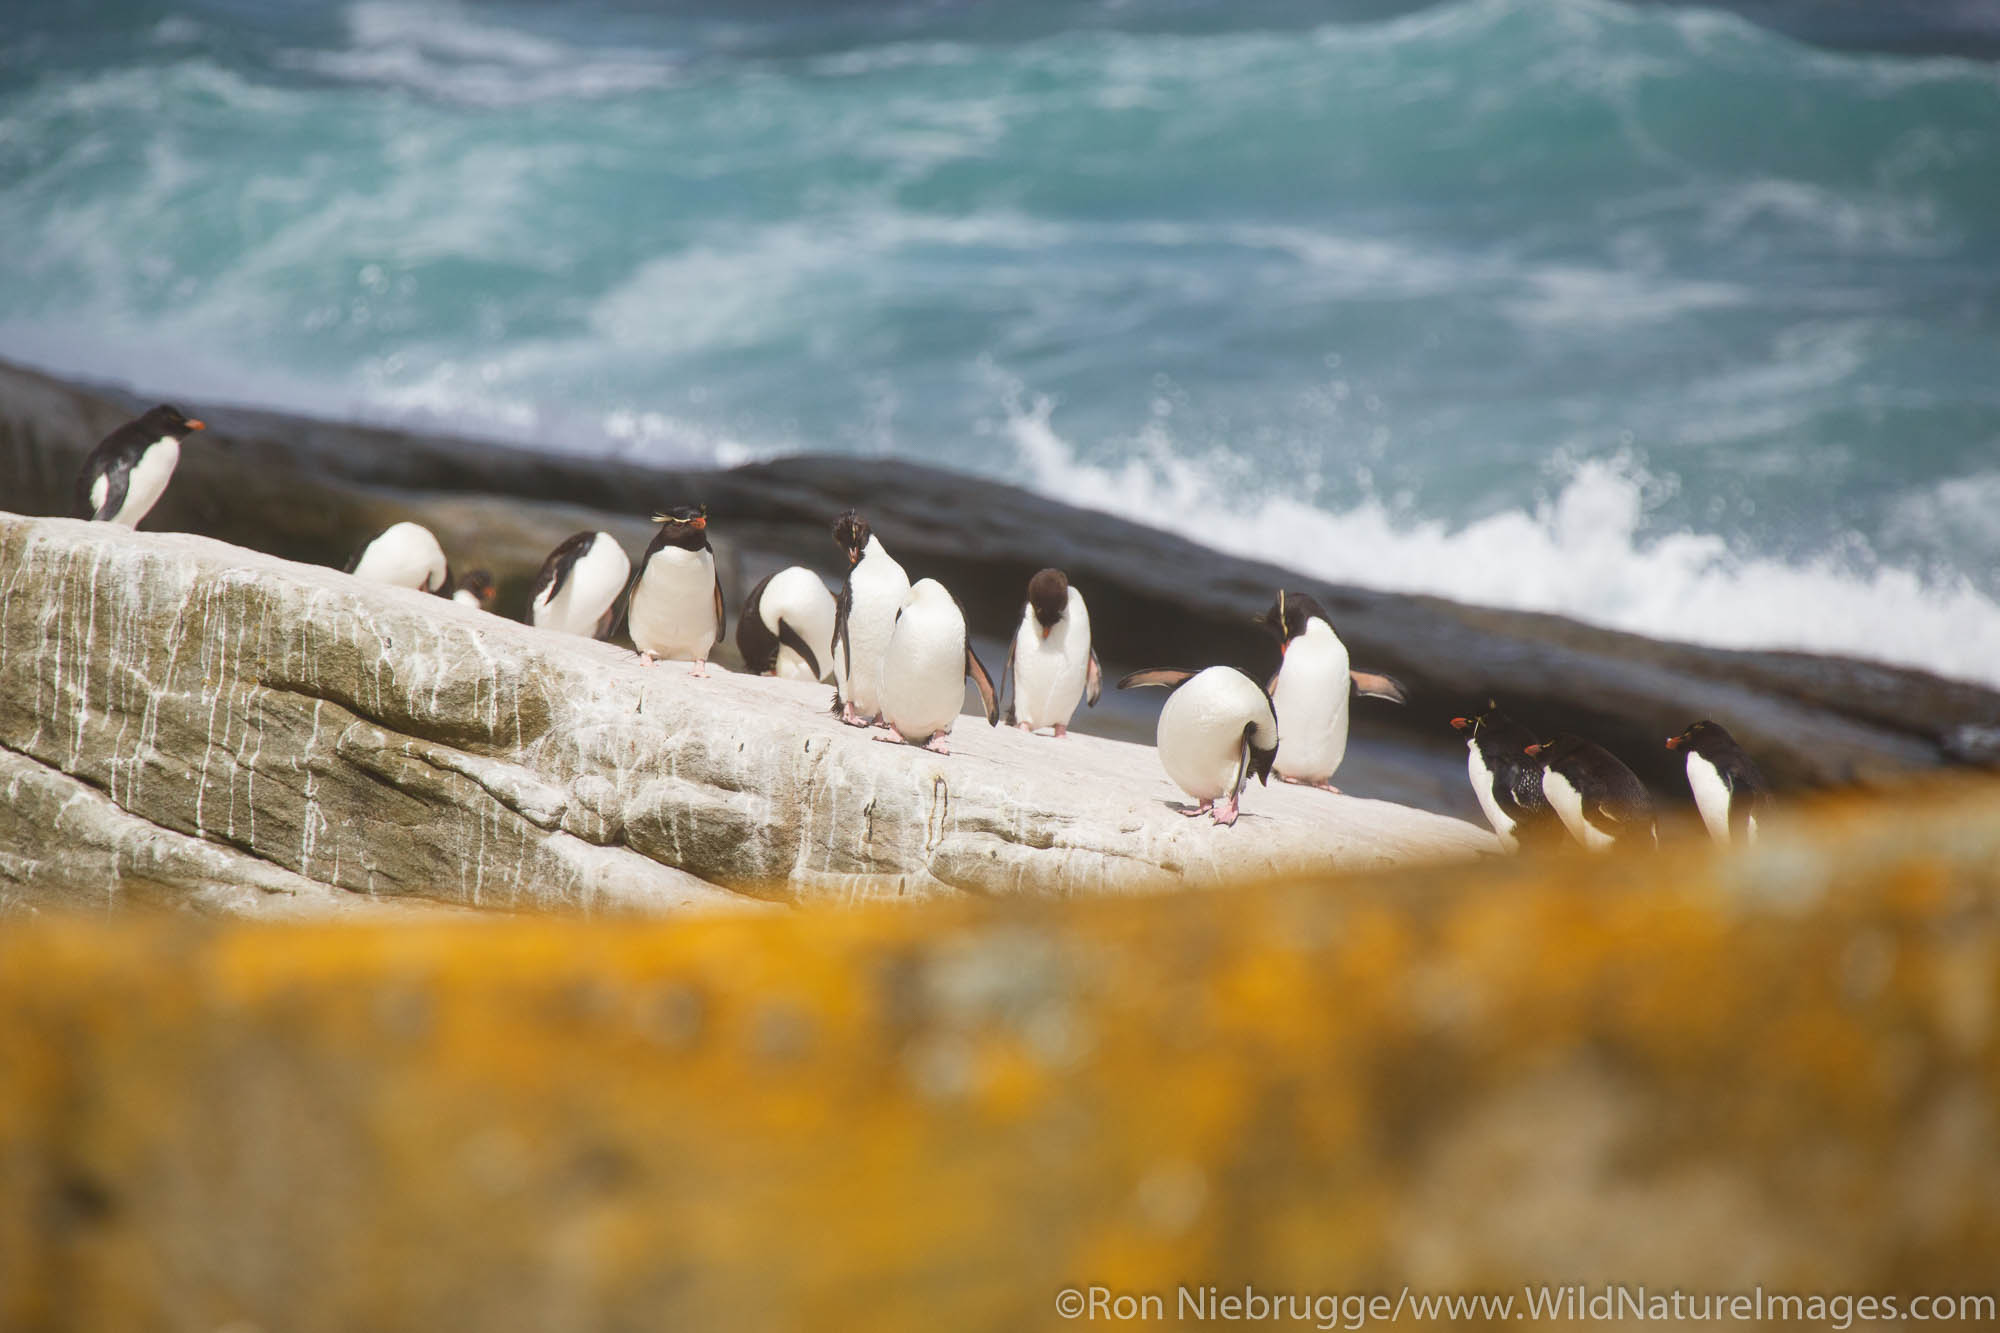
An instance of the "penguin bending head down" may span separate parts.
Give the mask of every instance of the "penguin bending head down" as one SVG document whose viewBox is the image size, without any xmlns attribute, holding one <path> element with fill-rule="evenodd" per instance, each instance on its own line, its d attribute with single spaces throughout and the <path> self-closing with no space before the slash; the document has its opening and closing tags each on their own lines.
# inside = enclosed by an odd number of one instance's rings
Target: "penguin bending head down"
<svg viewBox="0 0 2000 1333">
<path fill-rule="evenodd" d="M 1451 718 L 1451 725 L 1466 735 L 1468 773 L 1476 798 L 1505 851 L 1517 852 L 1524 841 L 1560 840 L 1564 835 L 1562 821 L 1549 805 L 1543 791 L 1543 768 L 1538 758 L 1526 752 L 1536 742 L 1533 733 L 1498 709 L 1497 703 L 1489 700 L 1488 710 L 1477 715 Z"/>
<path fill-rule="evenodd" d="M 735 639 L 750 673 L 811 682 L 823 680 L 833 668 L 831 647 L 836 615 L 836 602 L 816 573 L 802 566 L 790 566 L 766 577 L 751 590 L 739 615 Z"/>
<path fill-rule="evenodd" d="M 977 686 L 989 725 L 998 723 L 997 698 L 989 675 L 971 648 L 962 609 L 942 583 L 928 577 L 910 587 L 884 650 L 880 671 L 880 702 L 891 732 L 878 740 L 921 744 L 940 754 L 949 754 L 947 736 L 964 702 L 964 682 L 969 676 Z"/>
<path fill-rule="evenodd" d="M 537 628 L 601 639 L 612 631 L 618 602 L 631 578 L 631 562 L 617 539 L 605 531 L 583 531 L 567 538 L 546 557 L 530 597 L 530 622 Z"/>
<path fill-rule="evenodd" d="M 206 429 L 203 422 L 187 418 L 179 409 L 162 403 L 114 430 L 90 452 L 77 479 L 76 493 L 78 517 L 135 528 L 161 498 L 179 462 L 181 442 L 188 434 Z"/>
<path fill-rule="evenodd" d="M 420 524 L 404 521 L 392 525 L 367 543 L 349 561 L 345 571 L 365 581 L 442 595 L 449 583 L 449 569 L 445 555 L 434 534 Z"/>
<path fill-rule="evenodd" d="M 1602 747 L 1565 733 L 1547 742 L 1527 746 L 1525 753 L 1541 761 L 1543 795 L 1575 840 L 1589 850 L 1602 850 L 1624 840 L 1645 837 L 1657 846 L 1656 818 L 1650 793 L 1636 774 Z"/>
<path fill-rule="evenodd" d="M 1003 689 L 1011 676 L 1012 692 L 1006 720 L 1030 733 L 1048 727 L 1058 739 L 1064 736 L 1079 701 L 1094 707 L 1101 696 L 1101 668 L 1092 645 L 1089 615 L 1083 599 L 1061 570 L 1046 567 L 1029 580 L 1026 603 L 1003 670 Z"/>
<path fill-rule="evenodd" d="M 898 617 L 911 587 L 906 571 L 888 553 L 865 519 L 852 509 L 840 514 L 833 526 L 833 539 L 847 557 L 849 569 L 838 600 L 830 649 L 836 684 L 834 709 L 844 723 L 855 726 L 886 725 L 880 699 L 883 660 Z"/>
<path fill-rule="evenodd" d="M 452 594 L 452 601 L 477 610 L 488 610 L 496 595 L 496 586 L 492 575 L 488 570 L 479 569 L 464 575 L 458 582 Z"/>
<path fill-rule="evenodd" d="M 676 508 L 653 519 L 660 526 L 643 557 L 628 600 L 627 628 L 644 664 L 649 666 L 658 658 L 692 661 L 692 676 L 705 678 L 708 654 L 723 637 L 726 623 L 724 602 L 708 537 L 706 505 Z"/>
<path fill-rule="evenodd" d="M 1268 694 L 1247 676 L 1231 667 L 1213 666 L 1198 672 L 1173 669 L 1152 669 L 1131 673 L 1118 682 L 1119 689 L 1158 685 L 1172 691 L 1160 713 L 1156 735 L 1158 754 L 1169 777 L 1199 804 L 1183 813 L 1192 817 L 1208 811 L 1218 825 L 1232 825 L 1238 817 L 1241 794 L 1252 772 L 1266 785 L 1280 746 L 1280 726 Z"/>
<path fill-rule="evenodd" d="M 1761 772 L 1724 727 L 1706 719 L 1693 724 L 1682 733 L 1665 741 L 1667 749 L 1685 752 L 1688 781 L 1703 822 L 1714 840 L 1727 845 L 1736 836 L 1746 843 L 1756 842 L 1760 819 L 1768 814 L 1773 802 L 1771 788 Z"/>
<path fill-rule="evenodd" d="M 1348 651 L 1334 631 L 1329 614 L 1308 594 L 1280 590 L 1272 606 L 1253 620 L 1279 638 L 1282 660 L 1270 683 L 1269 694 L 1280 725 L 1281 740 L 1274 768 L 1281 781 L 1339 792 L 1330 780 L 1345 757 L 1350 724 L 1350 695 L 1355 692 L 1404 704 L 1408 698 L 1400 683 L 1385 675 L 1351 670 Z"/>
</svg>

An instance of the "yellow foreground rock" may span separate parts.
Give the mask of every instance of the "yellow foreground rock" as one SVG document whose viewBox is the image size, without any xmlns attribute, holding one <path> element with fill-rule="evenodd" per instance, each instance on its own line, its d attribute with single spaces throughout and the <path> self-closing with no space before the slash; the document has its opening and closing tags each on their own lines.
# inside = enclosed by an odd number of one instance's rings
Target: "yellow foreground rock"
<svg viewBox="0 0 2000 1333">
<path fill-rule="evenodd" d="M 1162 1299 L 1155 1327 L 1176 1322 L 1180 1287 L 1321 1295 L 1520 1291 L 1524 1283 L 1646 1284 L 1649 1290 L 1964 1294 L 2000 1288 L 2000 790 L 1967 785 L 1823 806 L 1734 858 L 1688 843 L 1656 855 L 1495 866 L 1135 899 L 802 911 L 660 923 L 511 919 L 294 926 L 141 916 L 15 922 L 0 942 L 0 1325 L 76 1329 L 967 1329 L 1084 1326 L 1058 1314 L 1065 1288 Z"/>
</svg>

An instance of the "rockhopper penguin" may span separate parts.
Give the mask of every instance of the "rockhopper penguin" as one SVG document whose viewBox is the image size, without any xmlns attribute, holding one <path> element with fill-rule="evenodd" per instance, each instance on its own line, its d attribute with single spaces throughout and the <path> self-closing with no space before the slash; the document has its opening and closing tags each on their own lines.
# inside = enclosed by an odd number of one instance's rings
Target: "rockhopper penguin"
<svg viewBox="0 0 2000 1333">
<path fill-rule="evenodd" d="M 849 569 L 838 600 L 831 648 L 836 684 L 834 707 L 844 723 L 857 726 L 884 724 L 880 702 L 882 660 L 910 585 L 906 572 L 888 553 L 866 520 L 850 509 L 835 519 L 832 536 L 847 558 Z"/>
<path fill-rule="evenodd" d="M 530 597 L 530 621 L 536 628 L 602 639 L 610 633 L 615 622 L 617 603 L 630 581 L 631 563 L 622 546 L 609 532 L 584 530 L 567 538 L 552 551 L 541 568 Z"/>
<path fill-rule="evenodd" d="M 1771 788 L 1755 764 L 1723 726 L 1704 719 L 1665 741 L 1667 749 L 1684 752 L 1690 788 L 1704 823 L 1715 841 L 1726 844 L 1739 837 L 1745 843 L 1755 843 L 1761 818 L 1767 816 L 1772 804 Z"/>
<path fill-rule="evenodd" d="M 1283 781 L 1338 792 L 1330 780 L 1344 759 L 1350 726 L 1350 699 L 1354 692 L 1403 704 L 1408 698 L 1400 684 L 1388 676 L 1351 670 L 1347 649 L 1335 633 L 1328 613 L 1309 595 L 1281 590 L 1272 606 L 1254 620 L 1277 636 L 1281 646 L 1281 662 L 1268 690 L 1279 722 L 1281 739 L 1273 771 Z"/>
<path fill-rule="evenodd" d="M 190 433 L 205 429 L 204 422 L 189 419 L 175 407 L 162 404 L 112 431 L 87 457 L 76 485 L 78 516 L 133 528 L 147 515 L 164 493 L 178 464 L 182 440 Z"/>
<path fill-rule="evenodd" d="M 647 666 L 660 658 L 692 661 L 691 676 L 706 677 L 708 654 L 725 633 L 725 606 L 708 537 L 706 505 L 679 508 L 653 516 L 659 528 L 646 551 L 628 599 L 627 629 Z"/>
<path fill-rule="evenodd" d="M 1131 673 L 1118 682 L 1119 689 L 1157 685 L 1172 691 L 1159 715 L 1156 737 L 1158 753 L 1169 778 L 1199 804 L 1182 813 L 1193 816 L 1209 811 L 1217 824 L 1232 825 L 1238 817 L 1241 793 L 1252 773 L 1266 784 L 1280 745 L 1280 726 L 1267 693 L 1249 677 L 1231 667 L 1213 666 L 1198 672 L 1174 669 L 1151 669 Z"/>
<path fill-rule="evenodd" d="M 1543 766 L 1542 785 L 1544 796 L 1577 842 L 1590 850 L 1602 850 L 1625 840 L 1642 838 L 1657 846 L 1656 818 L 1650 794 L 1638 776 L 1606 749 L 1565 733 L 1548 742 L 1528 746 L 1525 753 L 1538 759 Z"/>
<path fill-rule="evenodd" d="M 1101 669 L 1092 645 L 1089 615 L 1083 599 L 1061 570 L 1050 568 L 1035 573 L 1028 585 L 1026 603 L 1003 670 L 1003 690 L 1011 677 L 1012 692 L 1006 720 L 1028 732 L 1049 728 L 1057 738 L 1063 737 L 1080 701 L 1095 707 L 1101 694 Z"/>
<path fill-rule="evenodd" d="M 895 622 L 882 659 L 880 701 L 891 732 L 880 740 L 922 744 L 939 754 L 949 754 L 947 735 L 961 710 L 967 677 L 977 685 L 989 726 L 998 722 L 997 698 L 990 678 L 969 644 L 964 613 L 954 597 L 937 580 L 925 578 L 911 587 Z"/>
</svg>

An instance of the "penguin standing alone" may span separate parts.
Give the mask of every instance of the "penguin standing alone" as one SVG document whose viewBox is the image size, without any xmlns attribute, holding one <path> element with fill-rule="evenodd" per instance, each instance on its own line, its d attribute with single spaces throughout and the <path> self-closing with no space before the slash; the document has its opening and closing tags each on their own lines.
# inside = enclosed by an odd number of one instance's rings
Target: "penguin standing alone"
<svg viewBox="0 0 2000 1333">
<path fill-rule="evenodd" d="M 1755 764 L 1724 727 L 1707 719 L 1691 725 L 1680 735 L 1666 739 L 1667 749 L 1685 752 L 1687 777 L 1698 809 L 1713 840 L 1727 845 L 1738 834 L 1746 844 L 1756 842 L 1760 817 L 1768 814 L 1772 804 L 1771 787 Z"/>
<path fill-rule="evenodd" d="M 1345 757 L 1350 725 L 1350 700 L 1353 692 L 1406 704 L 1407 696 L 1400 684 L 1386 675 L 1351 670 L 1348 651 L 1334 631 L 1328 613 L 1310 595 L 1280 590 L 1273 605 L 1255 620 L 1279 637 L 1282 660 L 1268 691 L 1279 722 L 1281 739 L 1273 771 L 1283 781 L 1338 793 L 1330 779 Z"/>
<path fill-rule="evenodd" d="M 1524 841 L 1543 841 L 1564 836 L 1560 817 L 1551 809 L 1543 791 L 1543 767 L 1537 758 L 1526 753 L 1536 740 L 1529 730 L 1498 709 L 1497 702 L 1491 701 L 1485 713 L 1451 719 L 1451 726 L 1466 734 L 1468 776 L 1481 808 L 1505 850 L 1517 852 Z"/>
<path fill-rule="evenodd" d="M 603 531 L 581 531 L 567 538 L 553 550 L 543 563 L 530 597 L 530 622 L 537 628 L 601 639 L 610 633 L 615 617 L 615 608 L 631 577 L 631 561 L 615 537 Z"/>
<path fill-rule="evenodd" d="M 806 681 L 821 681 L 833 667 L 831 647 L 837 610 L 835 600 L 816 573 L 802 566 L 791 566 L 767 576 L 751 590 L 739 615 L 735 639 L 750 673 Z"/>
<path fill-rule="evenodd" d="M 1542 793 L 1575 840 L 1587 849 L 1600 850 L 1643 833 L 1657 846 L 1656 819 L 1650 794 L 1636 774 L 1602 747 L 1565 733 L 1548 742 L 1528 746 L 1524 752 L 1542 762 Z"/>
<path fill-rule="evenodd" d="M 448 562 L 434 534 L 421 524 L 405 521 L 392 525 L 363 546 L 348 563 L 345 571 L 364 581 L 433 593 L 443 593 L 449 582 Z"/>
<path fill-rule="evenodd" d="M 646 666 L 661 658 L 693 661 L 692 676 L 705 678 L 708 654 L 725 633 L 725 606 L 708 537 L 706 506 L 677 508 L 653 518 L 660 526 L 641 561 L 640 572 L 628 599 L 627 629 Z"/>
<path fill-rule="evenodd" d="M 182 438 L 206 427 L 202 421 L 189 419 L 176 408 L 162 403 L 114 430 L 90 452 L 78 477 L 76 492 L 79 517 L 135 528 L 163 495 L 178 464 Z"/>
<path fill-rule="evenodd" d="M 922 744 L 939 754 L 949 754 L 947 735 L 962 708 L 965 681 L 969 676 L 977 685 L 989 725 L 998 723 L 997 699 L 990 677 L 970 646 L 962 608 L 940 582 L 926 577 L 909 590 L 882 657 L 880 703 L 891 734 L 877 739 Z"/>
<path fill-rule="evenodd" d="M 1007 720 L 1028 732 L 1050 727 L 1057 738 L 1063 737 L 1079 701 L 1095 707 L 1101 694 L 1101 669 L 1092 645 L 1089 615 L 1083 599 L 1060 569 L 1046 568 L 1031 577 L 1026 603 L 1003 670 L 1003 688 L 1010 677 L 1012 690 Z"/>
<path fill-rule="evenodd" d="M 850 509 L 836 518 L 832 536 L 848 557 L 849 571 L 838 600 L 831 649 L 836 680 L 835 709 L 844 723 L 860 727 L 883 721 L 879 695 L 883 657 L 910 586 L 906 572 L 888 553 L 865 519 Z"/>
<path fill-rule="evenodd" d="M 1228 666 L 1212 666 L 1199 672 L 1171 669 L 1151 669 L 1131 673 L 1117 683 L 1120 689 L 1159 684 L 1172 691 L 1157 720 L 1156 743 L 1161 762 L 1169 777 L 1199 804 L 1183 813 L 1192 817 L 1210 811 L 1216 824 L 1232 825 L 1238 817 L 1241 792 L 1253 772 L 1266 785 L 1280 745 L 1279 723 L 1267 693 L 1246 675 Z"/>
</svg>

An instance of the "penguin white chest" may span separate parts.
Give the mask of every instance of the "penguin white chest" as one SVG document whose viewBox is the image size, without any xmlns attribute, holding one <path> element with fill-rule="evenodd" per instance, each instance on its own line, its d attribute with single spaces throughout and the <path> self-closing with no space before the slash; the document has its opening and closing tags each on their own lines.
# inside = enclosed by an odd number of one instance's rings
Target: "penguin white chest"
<svg viewBox="0 0 2000 1333">
<path fill-rule="evenodd" d="M 1281 776 L 1308 781 L 1330 780 L 1344 758 L 1348 737 L 1352 686 L 1348 651 L 1324 621 L 1314 618 L 1306 632 L 1293 638 L 1285 654 L 1272 696 L 1280 727 L 1280 744 L 1274 767 Z"/>
<path fill-rule="evenodd" d="M 904 738 L 923 742 L 939 731 L 948 731 L 961 711 L 965 692 L 965 629 L 963 618 L 948 596 L 926 597 L 920 595 L 905 608 L 895 624 L 881 661 L 881 712 Z"/>
<path fill-rule="evenodd" d="M 674 546 L 662 546 L 650 556 L 632 594 L 627 624 L 634 644 L 642 651 L 664 659 L 705 661 L 717 638 L 714 598 L 716 587 L 713 555 L 708 549 L 688 550 Z"/>
<path fill-rule="evenodd" d="M 1515 820 L 1499 804 L 1494 793 L 1494 776 L 1487 764 L 1477 741 L 1468 741 L 1468 773 L 1473 790 L 1482 810 L 1503 846 L 1509 852 L 1516 852 L 1519 847 Z"/>
<path fill-rule="evenodd" d="M 759 607 L 759 616 L 766 629 L 775 637 L 781 620 L 792 628 L 813 652 L 820 672 L 816 675 L 792 647 L 779 647 L 774 673 L 778 677 L 811 682 L 822 678 L 832 669 L 831 642 L 836 612 L 835 602 L 816 573 L 799 565 L 777 572 L 766 585 Z"/>
<path fill-rule="evenodd" d="M 611 535 L 600 532 L 587 550 L 572 565 L 560 589 L 551 598 L 545 594 L 531 609 L 536 627 L 593 637 L 606 613 L 611 609 L 630 577 L 630 560 Z"/>
<path fill-rule="evenodd" d="M 1554 768 L 1544 770 L 1542 781 L 1544 795 L 1574 839 L 1587 849 L 1602 850 L 1613 845 L 1616 839 L 1591 825 L 1584 815 L 1583 794 L 1568 778 Z"/>
<path fill-rule="evenodd" d="M 1701 817 L 1714 840 L 1727 845 L 1732 840 L 1729 819 L 1731 794 L 1726 782 L 1712 763 L 1691 749 L 1686 758 L 1686 768 L 1691 790 Z"/>
<path fill-rule="evenodd" d="M 134 528 L 153 508 L 164 493 L 177 467 L 180 454 L 180 442 L 172 437 L 162 437 L 147 447 L 127 474 L 125 496 L 117 512 L 108 518 L 109 522 Z M 93 485 L 91 496 L 94 510 L 101 510 L 109 489 L 108 478 L 100 477 Z"/>
<path fill-rule="evenodd" d="M 1269 710 L 1261 690 L 1245 676 L 1228 668 L 1208 668 L 1171 693 L 1159 717 L 1156 742 L 1161 761 L 1170 779 L 1189 795 L 1204 802 L 1231 795 L 1243 763 L 1246 727 L 1259 723 Z M 1276 742 L 1277 732 L 1265 735 L 1265 742 Z"/>
<path fill-rule="evenodd" d="M 842 696 L 864 716 L 879 712 L 883 659 L 910 585 L 902 566 L 875 550 L 876 539 L 871 538 L 871 548 L 850 575 L 846 644 L 835 656 L 836 676 Z"/>
<path fill-rule="evenodd" d="M 1088 612 L 1079 593 L 1071 587 L 1065 614 L 1045 637 L 1032 608 L 1025 613 L 1014 642 L 1014 706 L 1016 720 L 1034 730 L 1068 724 L 1081 701 L 1085 689 L 1091 646 Z"/>
<path fill-rule="evenodd" d="M 370 543 L 352 572 L 355 577 L 371 582 L 429 592 L 442 589 L 448 576 L 445 556 L 434 535 L 422 525 L 411 522 L 400 522 L 387 529 Z"/>
</svg>

